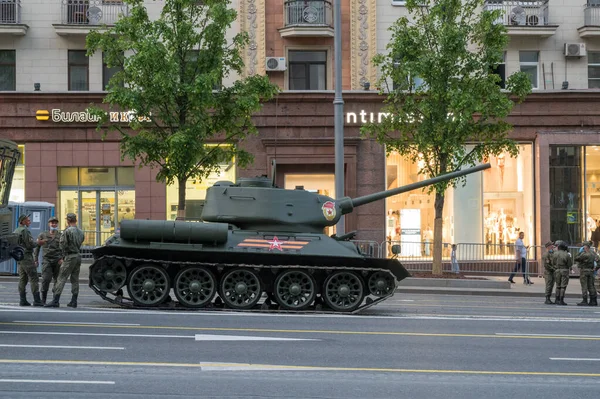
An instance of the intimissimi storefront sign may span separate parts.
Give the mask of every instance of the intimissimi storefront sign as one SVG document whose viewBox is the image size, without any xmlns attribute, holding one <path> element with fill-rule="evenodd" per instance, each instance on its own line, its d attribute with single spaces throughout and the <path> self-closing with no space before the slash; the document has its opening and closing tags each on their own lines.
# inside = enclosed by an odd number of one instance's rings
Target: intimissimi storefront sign
<svg viewBox="0 0 600 399">
<path fill-rule="evenodd" d="M 51 120 L 56 123 L 83 123 L 90 122 L 94 123 L 99 121 L 99 117 L 91 114 L 87 111 L 64 111 L 60 109 L 51 109 L 50 111 L 46 110 L 37 110 L 35 116 L 38 121 L 46 121 Z M 138 116 L 134 110 L 128 111 L 114 111 L 108 112 L 109 121 L 114 123 L 121 122 L 131 122 L 137 118 L 139 122 L 150 122 L 150 118 L 145 116 Z"/>
<path fill-rule="evenodd" d="M 391 115 L 390 113 L 382 112 L 370 112 L 363 110 L 356 112 L 345 112 L 345 125 L 363 125 L 367 123 L 380 123 L 386 118 Z"/>
</svg>

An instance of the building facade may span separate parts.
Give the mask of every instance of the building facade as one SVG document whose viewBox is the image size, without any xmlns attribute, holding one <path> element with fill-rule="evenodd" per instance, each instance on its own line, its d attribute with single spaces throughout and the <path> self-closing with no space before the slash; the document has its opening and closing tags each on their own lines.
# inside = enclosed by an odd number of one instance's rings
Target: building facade
<svg viewBox="0 0 600 399">
<path fill-rule="evenodd" d="M 574 243 L 590 237 L 600 218 L 600 90 L 600 20 L 600 9 L 593 1 L 583 6 L 551 1 L 487 1 L 486 7 L 503 9 L 510 38 L 504 63 L 497 72 L 505 77 L 518 70 L 529 73 L 534 90 L 525 103 L 516 106 L 508 121 L 515 125 L 511 135 L 519 144 L 519 155 L 512 159 L 508 154 L 490 159 L 492 169 L 468 177 L 468 185 L 449 191 L 444 216 L 444 242 L 490 244 L 489 255 L 500 246 L 513 242 L 519 231 L 526 231 L 526 244 L 539 244 L 558 237 Z M 105 140 L 85 111 L 90 103 L 100 104 L 105 93 L 102 89 L 112 72 L 103 64 L 101 54 L 85 57 L 85 37 L 98 18 L 96 8 L 102 9 L 102 21 L 107 23 L 128 9 L 118 0 L 14 1 L 0 2 L 0 136 L 19 142 L 24 154 L 11 195 L 13 201 L 45 201 L 54 203 L 61 219 L 68 212 L 78 212 L 83 229 L 111 234 L 123 218 L 175 219 L 177 211 L 177 187 L 155 182 L 156 170 L 141 168 L 120 156 L 118 137 L 109 135 Z M 206 188 L 216 181 L 270 173 L 270 160 L 277 159 L 277 184 L 284 188 L 302 187 L 338 198 L 334 188 L 334 124 L 333 1 L 238 0 L 231 4 L 238 10 L 238 21 L 229 34 L 247 31 L 251 41 L 244 53 L 245 75 L 265 74 L 284 91 L 253 117 L 260 134 L 242 143 L 255 156 L 254 163 L 244 170 L 228 165 L 207 180 L 187 182 L 187 216 L 198 218 Z M 342 0 L 342 7 L 345 189 L 344 195 L 359 196 L 421 180 L 417 165 L 385 150 L 381 145 L 360 136 L 360 128 L 366 121 L 377 120 L 384 99 L 376 92 L 377 71 L 370 61 L 376 53 L 383 53 L 390 38 L 388 27 L 407 10 L 400 0 Z M 405 250 L 413 256 L 429 256 L 433 222 L 433 199 L 424 192 L 410 192 L 361 207 L 346 217 L 346 231 L 357 230 L 360 240 L 418 242 L 420 246 Z M 160 13 L 160 2 L 148 1 L 149 14 L 156 16 Z M 88 244 L 100 244 L 104 235 L 88 235 Z"/>
</svg>

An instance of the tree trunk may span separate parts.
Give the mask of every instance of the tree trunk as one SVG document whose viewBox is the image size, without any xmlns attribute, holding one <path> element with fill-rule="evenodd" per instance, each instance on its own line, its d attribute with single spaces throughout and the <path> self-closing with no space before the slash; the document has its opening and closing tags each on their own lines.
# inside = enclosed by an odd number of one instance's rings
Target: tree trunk
<svg viewBox="0 0 600 399">
<path fill-rule="evenodd" d="M 445 193 L 440 193 L 436 192 L 435 197 L 435 206 L 434 204 L 435 211 L 434 228 L 433 251 L 433 256 L 432 275 L 442 275 L 442 260 L 443 238 L 443 212 L 445 197 Z"/>
<path fill-rule="evenodd" d="M 185 218 L 185 213 L 186 191 L 186 187 L 187 179 L 178 179 L 178 185 L 179 183 L 178 192 L 178 207 L 177 216 Z"/>
</svg>

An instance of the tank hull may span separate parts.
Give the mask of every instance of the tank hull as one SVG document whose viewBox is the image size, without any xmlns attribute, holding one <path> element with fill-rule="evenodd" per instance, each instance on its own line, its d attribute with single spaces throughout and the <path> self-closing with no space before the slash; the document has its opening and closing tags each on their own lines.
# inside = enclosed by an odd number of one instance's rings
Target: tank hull
<svg viewBox="0 0 600 399">
<path fill-rule="evenodd" d="M 133 228 L 129 228 L 117 242 L 93 250 L 94 262 L 90 267 L 90 287 L 103 298 L 120 306 L 144 308 L 192 308 L 213 309 L 315 311 L 357 312 L 393 296 L 398 281 L 410 276 L 398 260 L 374 258 L 361 253 L 352 242 L 336 240 L 322 234 L 299 234 L 229 230 L 225 240 L 219 227 L 205 224 L 207 229 L 219 232 L 212 241 L 206 242 L 207 236 L 197 231 L 185 242 L 172 242 L 173 234 L 169 231 L 169 241 L 150 233 L 132 234 Z M 143 224 L 136 228 L 143 229 Z"/>
</svg>

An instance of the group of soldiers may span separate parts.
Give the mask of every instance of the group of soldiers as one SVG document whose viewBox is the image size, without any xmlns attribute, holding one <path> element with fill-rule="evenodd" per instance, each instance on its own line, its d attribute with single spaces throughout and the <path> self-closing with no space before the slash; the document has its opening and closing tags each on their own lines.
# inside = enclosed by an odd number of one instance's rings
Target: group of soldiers
<svg viewBox="0 0 600 399">
<path fill-rule="evenodd" d="M 84 232 L 77 227 L 77 218 L 75 214 L 69 212 L 66 217 L 67 227 L 62 233 L 58 228 L 59 220 L 55 217 L 51 217 L 48 221 L 48 230 L 39 234 L 38 238 L 34 241 L 29 228 L 31 223 L 30 215 L 21 215 L 18 220 L 19 226 L 14 232 L 18 237 L 19 245 L 24 248 L 25 252 L 23 259 L 18 264 L 20 306 L 31 306 L 26 297 L 26 286 L 29 281 L 34 300 L 33 306 L 59 307 L 59 301 L 66 282 L 69 278 L 72 288 L 72 299 L 66 306 L 76 308 L 79 289 L 79 277 L 81 261 L 80 249 L 84 239 Z M 39 278 L 37 270 L 40 248 L 43 252 L 41 291 L 41 298 L 39 288 Z M 53 298 L 51 302 L 46 303 L 48 293 L 51 281 L 54 281 L 53 288 Z"/>
<path fill-rule="evenodd" d="M 567 243 L 561 240 L 554 242 L 549 242 L 545 244 L 547 251 L 543 256 L 544 276 L 546 285 L 545 290 L 546 299 L 544 304 L 568 305 L 564 301 L 565 292 L 568 284 L 571 269 L 575 263 L 580 271 L 580 281 L 582 293 L 582 301 L 576 305 L 581 306 L 598 306 L 597 299 L 597 291 L 594 284 L 594 274 L 600 267 L 600 256 L 591 250 L 593 243 L 589 241 L 584 242 L 577 255 L 573 258 L 569 252 Z M 551 302 L 551 296 L 554 285 L 556 288 L 555 301 Z"/>
</svg>

